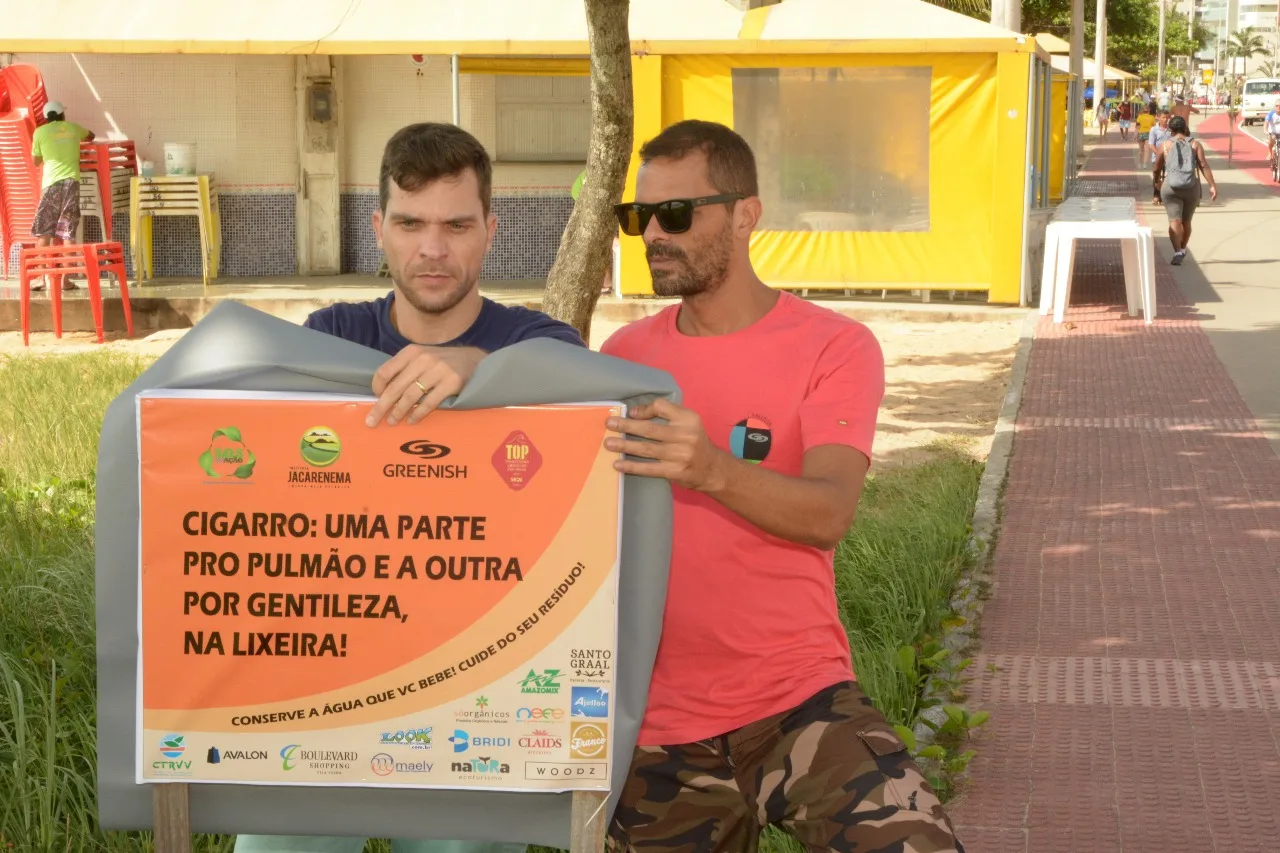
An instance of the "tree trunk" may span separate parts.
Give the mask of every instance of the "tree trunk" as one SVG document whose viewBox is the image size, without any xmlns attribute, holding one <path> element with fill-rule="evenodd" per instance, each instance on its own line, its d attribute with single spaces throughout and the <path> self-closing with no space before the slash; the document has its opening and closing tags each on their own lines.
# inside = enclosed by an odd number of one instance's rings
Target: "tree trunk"
<svg viewBox="0 0 1280 853">
<path fill-rule="evenodd" d="M 589 344 L 591 319 L 607 272 L 612 266 L 612 247 L 619 230 L 613 210 L 624 190 L 633 144 L 633 93 L 630 54 L 629 0 L 584 0 L 590 41 L 592 121 L 585 182 L 561 240 L 555 261 L 547 280 L 543 310 L 551 316 L 575 326 Z"/>
</svg>

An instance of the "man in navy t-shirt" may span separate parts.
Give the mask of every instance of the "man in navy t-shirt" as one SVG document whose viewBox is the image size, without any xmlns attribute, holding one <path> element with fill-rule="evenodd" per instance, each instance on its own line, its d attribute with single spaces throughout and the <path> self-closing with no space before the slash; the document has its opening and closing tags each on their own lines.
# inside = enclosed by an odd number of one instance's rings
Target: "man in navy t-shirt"
<svg viewBox="0 0 1280 853">
<path fill-rule="evenodd" d="M 336 304 L 310 314 L 304 325 L 393 355 L 376 373 L 372 390 L 379 398 L 366 421 L 371 427 L 381 423 L 418 422 L 447 398 L 460 392 L 485 354 L 524 340 L 546 337 L 585 346 L 576 329 L 534 310 L 497 303 L 480 295 L 478 284 L 483 262 L 496 232 L 497 220 L 491 211 L 492 164 L 483 146 L 467 132 L 450 124 L 422 123 L 402 128 L 386 144 L 380 171 L 380 206 L 373 216 L 373 228 L 395 286 L 386 297 L 369 302 Z"/>
<path fill-rule="evenodd" d="M 304 326 L 382 351 L 392 356 L 376 373 L 372 385 L 377 398 L 366 425 L 416 423 L 447 398 L 460 392 L 486 354 L 524 340 L 547 337 L 585 346 L 575 328 L 523 307 L 501 305 L 479 295 L 478 278 L 498 225 L 490 209 L 492 166 L 485 149 L 474 137 L 453 125 L 425 123 L 408 126 L 395 134 L 385 148 L 380 173 L 380 205 L 372 220 L 379 247 L 384 250 L 394 288 L 386 297 L 368 302 L 336 304 L 310 314 Z M 354 837 L 268 836 L 240 835 L 235 853 L 361 853 L 367 839 Z M 392 853 L 524 853 L 524 844 L 394 839 Z"/>
</svg>

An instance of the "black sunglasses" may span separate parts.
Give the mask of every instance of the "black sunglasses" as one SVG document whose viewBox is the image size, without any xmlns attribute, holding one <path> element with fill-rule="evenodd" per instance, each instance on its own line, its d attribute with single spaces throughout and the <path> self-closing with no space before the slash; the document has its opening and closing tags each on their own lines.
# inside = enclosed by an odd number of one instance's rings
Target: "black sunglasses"
<svg viewBox="0 0 1280 853">
<path fill-rule="evenodd" d="M 724 204 L 747 198 L 741 194 L 726 194 L 714 196 L 690 199 L 674 199 L 652 204 L 634 202 L 615 205 L 615 211 L 623 233 L 630 236 L 642 236 L 651 219 L 656 216 L 659 225 L 665 233 L 674 234 L 686 232 L 692 226 L 694 211 L 697 207 L 716 204 Z"/>
</svg>

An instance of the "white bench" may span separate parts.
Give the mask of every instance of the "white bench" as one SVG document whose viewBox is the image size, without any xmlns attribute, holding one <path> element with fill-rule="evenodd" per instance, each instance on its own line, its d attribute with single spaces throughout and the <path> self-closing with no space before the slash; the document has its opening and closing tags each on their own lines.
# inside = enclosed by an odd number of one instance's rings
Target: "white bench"
<svg viewBox="0 0 1280 853">
<path fill-rule="evenodd" d="M 1136 316 L 1141 309 L 1146 323 L 1152 323 L 1156 313 L 1155 296 L 1155 264 L 1154 241 L 1150 227 L 1137 224 L 1136 205 L 1132 198 L 1071 198 L 1060 205 L 1046 229 L 1044 261 L 1041 286 L 1040 313 L 1045 316 L 1052 310 L 1056 324 L 1063 322 L 1066 307 L 1069 301 L 1074 268 L 1076 241 L 1082 239 L 1120 240 L 1124 270 L 1127 309 L 1130 316 Z"/>
</svg>

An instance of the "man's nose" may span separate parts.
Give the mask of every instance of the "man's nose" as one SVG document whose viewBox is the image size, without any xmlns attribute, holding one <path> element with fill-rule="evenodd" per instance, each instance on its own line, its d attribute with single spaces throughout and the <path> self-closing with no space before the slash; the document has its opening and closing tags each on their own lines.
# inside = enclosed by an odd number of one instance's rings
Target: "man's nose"
<svg viewBox="0 0 1280 853">
<path fill-rule="evenodd" d="M 418 255 L 428 259 L 437 260 L 445 258 L 449 253 L 449 245 L 444 227 L 432 225 L 422 229 L 418 245 Z"/>
</svg>

